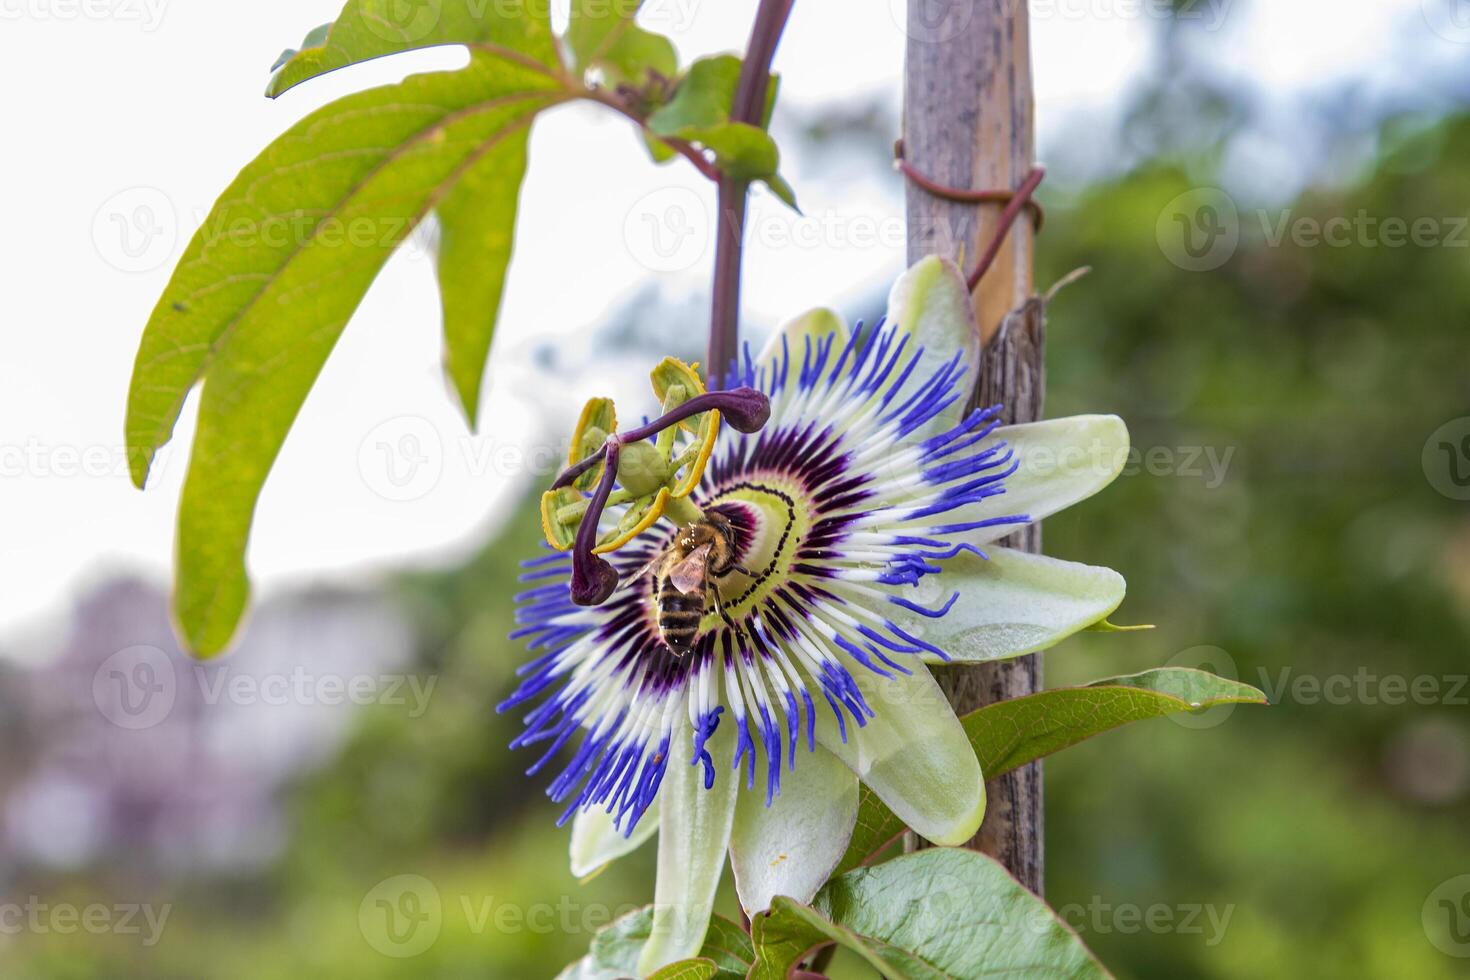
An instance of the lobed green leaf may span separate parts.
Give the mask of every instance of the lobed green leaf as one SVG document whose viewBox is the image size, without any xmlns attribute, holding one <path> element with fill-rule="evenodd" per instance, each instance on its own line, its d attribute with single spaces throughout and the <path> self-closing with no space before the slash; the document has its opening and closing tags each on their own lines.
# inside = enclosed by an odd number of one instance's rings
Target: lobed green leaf
<svg viewBox="0 0 1470 980">
<path fill-rule="evenodd" d="M 334 102 L 299 122 L 247 166 L 220 198 L 187 249 L 144 331 L 130 389 L 126 428 L 134 483 L 143 486 L 154 454 L 170 437 L 188 391 L 208 374 L 180 510 L 175 611 L 189 646 L 204 656 L 225 648 L 243 612 L 249 590 L 243 563 L 250 522 L 260 489 L 307 394 L 346 323 L 387 258 L 432 210 L 448 203 L 454 235 L 466 228 L 463 206 L 451 200 L 456 185 L 487 161 L 523 153 L 523 132 L 537 112 L 565 97 L 545 73 L 494 57 L 476 56 L 464 71 L 422 75 Z M 457 244 L 448 255 L 451 266 L 464 265 Z M 474 299 L 459 297 L 455 310 L 474 310 Z"/>
<path fill-rule="evenodd" d="M 347 66 L 406 51 L 444 45 L 461 44 L 548 69 L 561 69 L 561 60 L 549 19 L 549 4 L 532 2 L 501 3 L 490 0 L 422 0 L 416 4 L 399 0 L 348 0 L 335 22 L 309 32 L 301 49 L 278 61 L 266 93 L 274 98 L 307 80 Z"/>
</svg>

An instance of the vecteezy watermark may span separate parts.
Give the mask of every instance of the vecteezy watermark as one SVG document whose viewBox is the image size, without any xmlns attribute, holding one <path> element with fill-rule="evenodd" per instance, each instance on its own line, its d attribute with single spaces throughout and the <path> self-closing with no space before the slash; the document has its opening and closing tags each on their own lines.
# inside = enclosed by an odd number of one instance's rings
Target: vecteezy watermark
<svg viewBox="0 0 1470 980">
<path fill-rule="evenodd" d="M 1216 946 L 1223 940 L 1236 907 L 1233 903 L 1222 906 L 1210 903 L 1155 903 L 1145 906 L 1129 903 L 1113 903 L 1093 895 L 1086 903 L 1069 903 L 1056 908 L 1056 915 L 1078 932 L 1099 935 L 1119 934 L 1128 935 L 1139 934 L 1201 936 L 1207 948 Z M 1048 924 L 1040 920 L 1037 925 L 1043 928 Z"/>
<path fill-rule="evenodd" d="M 143 947 L 153 948 L 160 940 L 172 910 L 172 904 L 155 905 L 144 903 L 92 903 L 80 906 L 70 903 L 48 903 L 33 894 L 23 902 L 0 902 L 0 935 L 13 936 L 29 933 L 35 935 L 71 935 L 82 932 L 94 935 L 139 936 Z"/>
<path fill-rule="evenodd" d="M 1166 205 L 1156 223 L 1156 239 L 1164 255 L 1175 265 L 1188 271 L 1209 271 L 1219 268 L 1233 256 L 1239 244 L 1240 232 L 1239 215 L 1233 200 L 1221 190 L 1214 188 L 1198 188 L 1181 194 Z"/>
<path fill-rule="evenodd" d="M 139 730 L 151 728 L 166 719 L 172 711 L 177 697 L 178 678 L 170 657 L 157 647 L 138 645 L 120 650 L 107 658 L 94 673 L 92 683 L 93 700 L 98 709 L 107 720 L 124 729 Z"/>
<path fill-rule="evenodd" d="M 1143 473 L 1156 477 L 1176 477 L 1202 481 L 1206 489 L 1217 489 L 1225 482 L 1237 447 L 1195 446 L 1130 446 L 1121 448 L 1095 440 L 1089 445 L 1076 445 L 1057 450 L 1034 446 L 1020 461 L 1020 468 L 1031 476 L 1044 477 L 1059 473 L 1074 475 L 1087 473 L 1108 474 L 1116 472 L 1128 477 Z"/>
<path fill-rule="evenodd" d="M 544 477 L 555 475 L 566 463 L 566 447 L 545 443 L 526 445 L 499 441 L 486 436 L 462 435 L 446 439 L 429 420 L 416 416 L 404 416 L 380 422 L 360 443 L 358 458 L 359 472 L 366 486 L 374 493 L 393 502 L 421 500 L 438 486 L 447 463 L 454 459 L 470 478 L 531 476 Z"/>
<path fill-rule="evenodd" d="M 390 501 L 403 502 L 421 499 L 436 487 L 442 475 L 444 462 L 443 443 L 436 428 L 428 420 L 414 416 L 403 416 L 382 422 L 366 436 L 360 445 L 358 455 L 359 472 L 367 486 L 377 494 Z"/>
<path fill-rule="evenodd" d="M 414 223 L 409 217 L 360 215 L 347 218 L 334 215 L 282 214 L 261 217 L 253 214 L 218 212 L 206 207 L 183 210 L 199 225 L 205 247 L 218 248 L 227 245 L 244 250 L 296 251 L 309 245 L 317 248 L 394 251 L 415 258 L 432 258 L 436 252 L 434 222 Z M 137 186 L 116 193 L 103 202 L 94 214 L 92 232 L 94 245 L 100 257 L 111 267 L 126 273 L 144 273 L 160 268 L 178 257 L 183 225 L 181 211 L 166 192 L 156 187 Z"/>
<path fill-rule="evenodd" d="M 699 194 L 685 187 L 666 187 L 648 194 L 637 200 L 624 220 L 624 240 L 634 259 L 650 271 L 665 273 L 687 270 L 701 261 L 710 249 L 712 223 L 709 210 Z"/>
<path fill-rule="evenodd" d="M 105 479 L 126 478 L 130 470 L 131 450 L 120 445 L 101 445 L 51 444 L 32 437 L 21 443 L 0 444 L 0 479 L 31 477 L 41 479 Z M 161 448 L 153 458 L 149 471 L 151 478 L 156 480 L 166 470 L 171 448 L 166 446 Z"/>
<path fill-rule="evenodd" d="M 1300 249 L 1329 248 L 1393 249 L 1470 248 L 1470 216 L 1381 216 L 1362 209 L 1350 215 L 1303 216 L 1290 209 L 1279 210 L 1256 209 L 1252 214 L 1262 240 L 1269 249 L 1290 245 Z M 1155 227 L 1158 246 L 1169 261 L 1186 271 L 1211 271 L 1224 265 L 1237 252 L 1242 236 L 1242 217 L 1233 200 L 1218 188 L 1196 188 L 1175 198 L 1162 210 Z"/>
<path fill-rule="evenodd" d="M 154 32 L 162 22 L 169 0 L 0 0 L 0 20 L 62 21 L 67 22 L 80 20 L 107 21 L 139 24 L 145 32 Z"/>
<path fill-rule="evenodd" d="M 667 34 L 685 32 L 694 22 L 696 10 L 704 0 L 579 0 L 576 13 L 581 20 L 612 19 L 618 21 L 630 20 L 636 15 L 639 25 L 654 31 Z M 513 5 L 523 0 L 467 0 L 472 6 L 477 2 L 499 6 L 505 4 Z"/>
<path fill-rule="evenodd" d="M 1470 44 L 1470 0 L 1421 0 L 1421 8 L 1425 21 L 1434 33 L 1445 40 L 1459 44 Z"/>
<path fill-rule="evenodd" d="M 423 954 L 435 944 L 449 916 L 459 916 L 471 934 L 593 935 L 615 920 L 638 909 L 632 904 L 616 907 L 598 903 L 582 903 L 565 894 L 555 902 L 520 903 L 502 900 L 492 895 L 460 894 L 447 903 L 434 883 L 421 875 L 403 874 L 381 881 L 369 891 L 358 907 L 359 928 L 365 940 L 377 953 L 396 958 L 411 958 Z"/>
<path fill-rule="evenodd" d="M 357 5 L 359 15 L 364 25 L 370 32 L 383 39 L 397 43 L 414 43 L 425 40 L 440 24 L 442 17 L 442 0 L 366 0 Z M 492 0 L 484 0 L 484 6 L 488 8 Z"/>
<path fill-rule="evenodd" d="M 911 39 L 925 43 L 939 43 L 950 40 L 957 36 L 968 26 L 973 15 L 974 5 L 970 0 L 921 0 L 911 5 L 908 0 L 889 0 L 890 12 L 894 23 Z"/>
<path fill-rule="evenodd" d="M 179 234 L 178 213 L 170 197 L 157 187 L 137 186 L 120 191 L 102 203 L 94 214 L 92 228 L 93 243 L 98 253 L 109 265 L 123 272 L 138 273 L 151 271 L 162 266 L 174 256 Z"/>
<path fill-rule="evenodd" d="M 419 875 L 401 875 L 381 881 L 360 902 L 358 917 L 360 932 L 371 947 L 384 955 L 397 958 L 412 958 L 428 950 L 437 941 L 443 925 L 443 911 L 440 893 L 431 881 Z"/>
<path fill-rule="evenodd" d="M 1444 881 L 1429 894 L 1422 908 L 1422 927 L 1431 944 L 1447 955 L 1459 958 L 1470 958 L 1470 874 L 1462 874 Z"/>
<path fill-rule="evenodd" d="M 105 719 L 124 729 L 141 730 L 154 727 L 170 717 L 183 686 L 192 684 L 202 704 L 277 707 L 290 705 L 330 707 L 380 705 L 406 708 L 409 719 L 423 717 L 439 681 L 437 675 L 393 674 L 316 674 L 299 665 L 287 673 L 252 674 L 235 670 L 231 665 L 178 664 L 158 647 L 139 645 L 121 650 L 106 659 L 92 675 L 93 702 Z"/>
<path fill-rule="evenodd" d="M 452 462 L 473 480 L 486 477 L 553 476 L 566 465 L 567 446 L 548 443 L 523 444 L 503 441 L 487 436 L 461 434 L 445 437 L 430 420 L 417 416 L 402 416 L 379 423 L 361 442 L 358 455 L 359 471 L 365 485 L 374 493 L 393 502 L 421 500 L 436 489 L 446 467 Z"/>
<path fill-rule="evenodd" d="M 1236 0 L 1029 0 L 1029 10 L 1033 21 L 1059 20 L 1064 21 L 1152 20 L 1197 24 L 1207 32 L 1216 32 L 1227 20 Z M 1007 0 L 1015 6 L 1028 0 Z"/>
<path fill-rule="evenodd" d="M 1217 646 L 1197 645 L 1181 651 L 1166 662 L 1163 667 L 1202 670 L 1229 680 L 1238 680 L 1239 672 L 1235 659 L 1225 650 Z M 1236 705 L 1232 701 L 1196 710 L 1172 713 L 1167 716 L 1174 724 L 1191 729 L 1209 729 L 1224 723 L 1234 712 Z"/>
<path fill-rule="evenodd" d="M 1470 500 L 1470 415 L 1448 421 L 1435 430 L 1425 442 L 1421 456 L 1423 470 L 1431 486 L 1443 496 L 1457 500 Z"/>
<path fill-rule="evenodd" d="M 1379 674 L 1364 666 L 1351 673 L 1337 673 L 1328 675 L 1296 674 L 1292 667 L 1287 666 L 1271 670 L 1259 668 L 1256 684 L 1274 705 L 1288 701 L 1305 706 L 1325 704 L 1336 706 L 1352 705 L 1397 707 L 1411 704 L 1419 706 L 1470 706 L 1470 675 L 1428 675 Z"/>
</svg>

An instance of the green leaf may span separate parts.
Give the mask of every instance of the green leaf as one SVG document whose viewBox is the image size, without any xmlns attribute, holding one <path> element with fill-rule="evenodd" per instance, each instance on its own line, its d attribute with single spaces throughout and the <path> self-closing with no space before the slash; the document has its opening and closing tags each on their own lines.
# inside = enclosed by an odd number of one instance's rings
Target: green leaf
<svg viewBox="0 0 1470 980">
<path fill-rule="evenodd" d="M 563 970 L 556 980 L 622 980 L 636 975 L 638 955 L 651 930 L 653 918 L 653 906 L 646 906 L 624 916 L 597 933 L 590 945 L 589 953 Z"/>
<path fill-rule="evenodd" d="M 186 395 L 204 379 L 197 432 L 180 508 L 175 612 L 189 646 L 204 656 L 225 648 L 246 605 L 249 590 L 243 560 L 256 499 L 280 446 L 337 338 L 386 259 L 430 211 L 448 202 L 457 183 L 519 136 L 538 111 L 567 97 L 545 72 L 491 56 L 476 55 L 463 71 L 421 75 L 339 100 L 301 120 L 248 165 L 223 194 L 182 257 L 144 332 L 131 382 L 126 428 L 133 479 L 141 488 L 156 451 L 169 440 Z"/>
<path fill-rule="evenodd" d="M 1162 668 L 1140 674 L 1103 680 L 1084 687 L 1052 690 L 987 706 L 962 719 L 989 779 L 1123 725 L 1228 703 L 1268 703 L 1264 694 L 1252 686 L 1197 670 L 1182 668 Z"/>
<path fill-rule="evenodd" d="M 670 101 L 648 117 L 648 129 L 656 135 L 693 142 L 712 152 L 720 169 L 731 176 L 745 180 L 766 180 L 778 197 L 795 208 L 794 194 L 786 181 L 778 176 L 779 149 L 763 127 L 729 121 L 741 70 L 740 58 L 727 54 L 698 59 L 690 65 Z M 777 87 L 774 79 L 769 88 L 766 110 L 768 118 Z"/>
<path fill-rule="evenodd" d="M 649 980 L 710 980 L 719 974 L 718 967 L 712 961 L 704 959 L 691 959 L 669 965 L 649 975 Z"/>
<path fill-rule="evenodd" d="M 332 24 L 328 23 L 319 26 L 308 32 L 302 43 L 302 49 L 307 49 L 323 45 L 327 40 Z M 271 69 L 273 73 L 286 64 L 299 54 L 301 49 L 287 48 L 277 59 L 273 64 Z"/>
<path fill-rule="evenodd" d="M 677 56 L 672 42 L 666 37 L 639 27 L 634 20 L 644 0 L 573 0 L 566 38 L 579 70 L 585 74 L 590 69 L 599 69 L 606 84 L 612 87 L 625 83 L 640 85 L 646 82 L 651 72 L 665 79 L 672 79 L 678 70 Z"/>
<path fill-rule="evenodd" d="M 560 59 L 545 3 L 499 3 L 488 0 L 348 0 L 335 22 L 308 34 L 301 50 L 284 62 L 278 61 L 266 94 L 273 98 L 306 80 L 354 64 L 405 51 L 448 44 L 461 44 L 548 69 L 560 69 Z"/>
<path fill-rule="evenodd" d="M 1224 703 L 1268 703 L 1263 693 L 1248 685 L 1192 669 L 1164 668 L 1140 674 L 1104 680 L 1082 687 L 1056 689 L 983 707 L 963 717 L 962 722 L 988 780 L 993 780 L 1028 763 L 1125 724 L 1187 711 L 1201 711 Z M 888 846 L 906 827 L 865 785 L 860 798 L 858 819 L 850 845 L 838 867 L 838 874 L 859 866 Z"/>
<path fill-rule="evenodd" d="M 668 136 L 680 136 L 686 133 L 714 127 L 729 121 L 741 71 L 741 59 L 735 55 L 725 54 L 696 59 L 689 67 L 678 85 L 673 98 L 648 118 L 649 129 L 658 134 Z"/>
<path fill-rule="evenodd" d="M 977 852 L 955 849 L 930 849 L 902 857 L 877 867 L 852 871 L 829 882 L 809 908 L 779 897 L 770 913 L 758 916 L 752 923 L 757 959 L 749 975 L 752 980 L 783 980 L 813 947 L 831 941 L 857 954 L 883 976 L 897 980 L 966 980 L 989 977 L 1033 977 L 1104 978 L 1110 976 L 1071 929 L 991 858 Z"/>
<path fill-rule="evenodd" d="M 737 924 L 719 915 L 714 915 L 711 921 L 700 956 L 718 964 L 720 978 L 731 977 L 744 978 L 755 958 L 754 947 L 750 936 Z"/>
<path fill-rule="evenodd" d="M 436 210 L 440 231 L 437 259 L 437 274 L 442 302 L 446 369 L 472 429 L 476 426 L 483 379 L 513 247 L 519 194 L 525 173 L 528 131 L 523 129 L 509 135 L 466 171 Z"/>
<path fill-rule="evenodd" d="M 557 980 L 623 980 L 637 975 L 637 959 L 653 928 L 653 906 L 647 906 L 618 920 L 594 936 L 588 955 L 562 971 Z M 666 970 L 688 967 L 691 963 L 708 963 L 714 967 L 713 972 L 686 974 L 690 977 L 717 977 L 721 980 L 734 980 L 745 977 L 755 957 L 752 941 L 738 925 L 720 916 L 713 916 L 704 946 L 697 959 L 671 964 Z M 656 976 L 687 976 L 660 972 Z"/>
</svg>

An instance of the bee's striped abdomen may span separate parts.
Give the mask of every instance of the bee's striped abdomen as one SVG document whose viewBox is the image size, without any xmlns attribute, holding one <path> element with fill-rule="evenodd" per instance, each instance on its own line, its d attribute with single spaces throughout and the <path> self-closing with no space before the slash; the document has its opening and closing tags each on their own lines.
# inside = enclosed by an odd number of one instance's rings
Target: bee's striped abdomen
<svg viewBox="0 0 1470 980">
<path fill-rule="evenodd" d="M 703 588 L 691 593 L 682 593 L 668 577 L 660 577 L 657 584 L 658 592 L 657 600 L 658 626 L 662 639 L 676 655 L 685 655 L 691 650 L 698 635 L 700 623 L 704 615 L 706 594 Z"/>
</svg>

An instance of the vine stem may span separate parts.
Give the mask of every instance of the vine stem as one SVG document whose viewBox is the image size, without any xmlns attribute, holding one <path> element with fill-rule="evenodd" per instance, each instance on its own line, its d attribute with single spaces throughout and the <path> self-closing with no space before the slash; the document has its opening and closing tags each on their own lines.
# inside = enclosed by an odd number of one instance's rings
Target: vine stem
<svg viewBox="0 0 1470 980">
<path fill-rule="evenodd" d="M 711 390 L 724 387 L 731 366 L 738 356 L 741 273 L 749 181 L 724 175 L 718 181 L 716 247 L 709 342 L 706 363 L 708 385 Z M 767 98 L 771 63 L 794 4 L 794 0 L 761 0 L 743 61 L 731 114 L 732 122 L 761 125 Z"/>
</svg>

